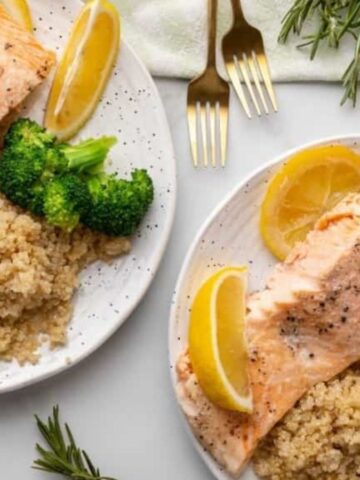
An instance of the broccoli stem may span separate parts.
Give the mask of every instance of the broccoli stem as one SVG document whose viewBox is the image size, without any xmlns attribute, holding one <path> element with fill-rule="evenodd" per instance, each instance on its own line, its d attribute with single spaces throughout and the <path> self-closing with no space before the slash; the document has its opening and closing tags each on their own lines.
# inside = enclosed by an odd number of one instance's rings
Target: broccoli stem
<svg viewBox="0 0 360 480">
<path fill-rule="evenodd" d="M 61 145 L 60 148 L 68 161 L 68 170 L 75 171 L 80 173 L 86 171 L 94 174 L 102 170 L 102 166 L 106 158 L 111 147 L 115 145 L 117 141 L 115 137 L 109 137 L 105 136 L 100 138 L 86 140 L 74 146 L 72 145 Z"/>
<path fill-rule="evenodd" d="M 88 177 L 86 180 L 87 185 L 90 192 L 94 192 L 95 191 L 103 185 L 104 185 L 108 182 L 109 178 L 106 174 L 100 172 L 100 173 L 93 176 Z"/>
</svg>

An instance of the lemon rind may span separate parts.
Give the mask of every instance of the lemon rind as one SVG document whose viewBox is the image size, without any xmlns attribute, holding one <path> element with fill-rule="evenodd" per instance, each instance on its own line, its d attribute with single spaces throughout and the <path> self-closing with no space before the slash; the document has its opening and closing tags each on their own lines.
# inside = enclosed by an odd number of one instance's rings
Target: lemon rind
<svg viewBox="0 0 360 480">
<path fill-rule="evenodd" d="M 252 409 L 252 399 L 250 389 L 247 396 L 242 396 L 237 392 L 228 379 L 221 363 L 220 354 L 218 347 L 217 330 L 216 301 L 219 289 L 224 281 L 231 276 L 237 276 L 240 280 L 243 287 L 242 291 L 245 298 L 246 287 L 247 283 L 246 278 L 247 267 L 242 266 L 240 267 L 225 267 L 214 274 L 201 286 L 194 300 L 191 315 L 196 311 L 196 315 L 202 315 L 197 319 L 203 327 L 195 327 L 194 319 L 191 319 L 189 334 L 189 351 L 194 370 L 198 380 L 205 394 L 213 404 L 225 409 L 245 413 L 251 413 Z M 243 347 L 247 350 L 245 331 L 243 328 Z M 209 293 L 208 302 L 203 303 L 205 294 L 205 299 Z M 207 330 L 202 332 L 201 328 L 206 328 Z M 209 319 L 204 322 L 204 318 Z"/>
</svg>

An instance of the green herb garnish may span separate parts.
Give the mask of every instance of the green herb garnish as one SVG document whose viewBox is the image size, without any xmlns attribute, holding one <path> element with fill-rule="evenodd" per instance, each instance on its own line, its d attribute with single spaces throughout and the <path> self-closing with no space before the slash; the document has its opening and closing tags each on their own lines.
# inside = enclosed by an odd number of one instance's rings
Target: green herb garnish
<svg viewBox="0 0 360 480">
<path fill-rule="evenodd" d="M 326 42 L 329 47 L 337 49 L 345 35 L 350 36 L 354 39 L 355 46 L 353 59 L 346 70 L 342 78 L 342 82 L 345 90 L 341 103 L 342 105 L 349 99 L 355 107 L 356 104 L 358 83 L 360 70 L 360 4 L 359 0 L 295 0 L 294 4 L 284 17 L 282 23 L 282 28 L 279 37 L 279 42 L 285 43 L 291 33 L 300 36 L 306 21 L 317 16 L 319 21 L 318 25 L 313 33 L 303 36 L 304 41 L 298 48 L 310 47 L 310 59 L 314 59 L 319 47 L 322 42 Z"/>
<path fill-rule="evenodd" d="M 40 420 L 38 416 L 35 416 L 38 427 L 49 448 L 47 450 L 37 443 L 36 448 L 41 458 L 34 461 L 33 468 L 50 473 L 60 474 L 75 480 L 117 480 L 113 478 L 102 476 L 98 468 L 94 466 L 86 452 L 78 447 L 75 442 L 74 438 L 68 425 L 65 423 L 66 439 L 60 425 L 59 418 L 59 406 L 53 407 L 53 416 L 49 417 L 47 423 Z"/>
</svg>

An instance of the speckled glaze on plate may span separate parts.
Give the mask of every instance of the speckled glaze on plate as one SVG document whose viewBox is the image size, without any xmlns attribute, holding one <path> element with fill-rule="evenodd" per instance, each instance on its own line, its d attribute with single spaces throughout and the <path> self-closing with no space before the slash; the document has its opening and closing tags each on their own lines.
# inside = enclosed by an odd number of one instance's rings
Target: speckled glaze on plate
<svg viewBox="0 0 360 480">
<path fill-rule="evenodd" d="M 189 311 L 194 296 L 202 282 L 218 269 L 227 265 L 249 265 L 249 291 L 263 289 L 266 278 L 277 261 L 264 246 L 258 229 L 259 215 L 259 209 L 268 181 L 281 164 L 292 155 L 304 149 L 327 144 L 344 144 L 360 152 L 360 135 L 351 135 L 344 137 L 322 139 L 286 152 L 274 160 L 252 173 L 226 197 L 204 223 L 190 247 L 178 279 L 170 313 L 169 340 L 169 356 L 171 375 L 173 387 L 176 388 L 177 381 L 175 367 L 177 359 L 187 346 Z M 226 473 L 202 447 L 192 432 L 184 414 L 182 414 L 185 426 L 192 440 L 194 446 L 215 477 L 219 480 L 235 480 L 232 476 Z M 239 478 L 243 480 L 253 480 L 257 478 L 250 465 Z"/>
<path fill-rule="evenodd" d="M 110 265 L 99 262 L 92 265 L 82 272 L 81 283 L 74 300 L 74 313 L 69 329 L 68 342 L 66 346 L 50 352 L 46 348 L 42 348 L 42 356 L 38 364 L 21 367 L 16 363 L 0 362 L 0 393 L 23 387 L 55 374 L 78 362 L 96 349 L 117 330 L 130 314 L 144 295 L 156 272 L 166 246 L 173 219 L 176 193 L 175 162 L 172 143 L 167 122 L 161 101 L 152 79 L 131 49 L 122 41 L 120 54 L 111 79 L 101 102 L 92 118 L 79 134 L 79 138 L 103 135 L 117 135 L 119 142 L 112 150 L 110 169 L 126 176 L 134 167 L 147 168 L 154 181 L 156 194 L 154 204 L 134 239 L 130 254 L 119 259 Z M 30 0 L 37 37 L 48 48 L 60 55 L 73 21 L 82 6 L 81 0 Z M 24 114 L 42 121 L 50 80 L 31 97 Z"/>
</svg>

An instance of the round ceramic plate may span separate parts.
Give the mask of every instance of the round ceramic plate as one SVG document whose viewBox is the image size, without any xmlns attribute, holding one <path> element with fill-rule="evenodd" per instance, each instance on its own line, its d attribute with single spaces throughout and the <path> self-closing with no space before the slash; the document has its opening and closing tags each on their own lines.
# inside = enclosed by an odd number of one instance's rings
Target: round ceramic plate
<svg viewBox="0 0 360 480">
<path fill-rule="evenodd" d="M 17 363 L 0 363 L 0 392 L 13 390 L 35 382 L 55 374 L 86 357 L 103 343 L 126 319 L 141 299 L 152 281 L 164 251 L 173 220 L 176 191 L 175 159 L 168 125 L 160 98 L 151 77 L 130 48 L 123 41 L 118 61 L 105 93 L 93 117 L 79 134 L 79 138 L 107 135 L 118 136 L 118 143 L 111 151 L 111 169 L 126 177 L 132 168 L 147 168 L 154 181 L 155 187 L 155 202 L 134 238 L 130 254 L 115 261 L 110 265 L 97 262 L 82 272 L 80 286 L 74 299 L 74 312 L 68 333 L 68 342 L 65 347 L 50 351 L 43 347 L 39 364 L 20 367 Z M 60 56 L 73 21 L 82 6 L 81 0 L 30 0 L 37 36 L 44 46 L 53 50 Z M 41 121 L 51 80 L 32 96 L 24 114 Z"/>
<path fill-rule="evenodd" d="M 228 265 L 239 265 L 246 264 L 249 268 L 249 291 L 263 289 L 267 277 L 276 262 L 274 258 L 264 246 L 259 233 L 259 208 L 269 179 L 284 161 L 293 154 L 309 147 L 326 144 L 342 144 L 347 145 L 356 150 L 360 151 L 360 137 L 355 135 L 346 137 L 325 139 L 287 152 L 251 174 L 220 204 L 203 225 L 190 248 L 182 268 L 177 284 L 172 307 L 170 320 L 169 343 L 170 364 L 173 387 L 176 387 L 177 380 L 175 369 L 177 358 L 187 347 L 189 311 L 194 295 L 204 280 L 221 267 Z M 232 476 L 228 475 L 201 446 L 193 434 L 183 415 L 189 433 L 195 447 L 216 478 L 220 480 L 235 480 Z M 241 476 L 241 480 L 253 480 L 257 478 L 250 466 Z"/>
</svg>

